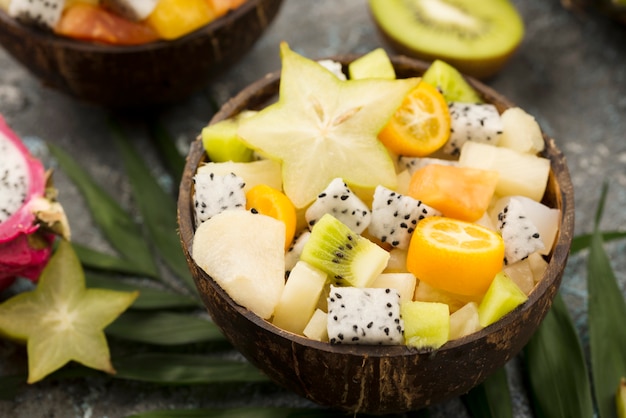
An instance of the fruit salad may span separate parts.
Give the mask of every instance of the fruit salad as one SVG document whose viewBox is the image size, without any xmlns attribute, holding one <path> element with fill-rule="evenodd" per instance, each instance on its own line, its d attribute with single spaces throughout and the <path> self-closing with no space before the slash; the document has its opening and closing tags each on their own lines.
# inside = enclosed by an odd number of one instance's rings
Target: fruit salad
<svg viewBox="0 0 626 418">
<path fill-rule="evenodd" d="M 281 44 L 282 68 L 278 100 L 259 111 L 249 110 L 206 127 L 201 134 L 208 161 L 197 168 L 194 178 L 195 233 L 191 253 L 195 262 L 239 304 L 283 330 L 330 344 L 404 345 L 434 351 L 450 340 L 461 338 L 489 326 L 525 302 L 544 273 L 558 230 L 561 212 L 542 203 L 550 170 L 549 160 L 541 156 L 545 140 L 535 119 L 517 106 L 501 112 L 483 99 L 456 69 L 442 61 L 435 61 L 421 77 L 397 78 L 387 53 L 379 48 L 350 63 L 346 68 L 334 61 L 311 61 Z"/>
<path fill-rule="evenodd" d="M 0 0 L 0 9 L 6 10 L 9 15 L 26 24 L 37 26 L 61 36 L 87 41 L 118 45 L 136 45 L 162 40 L 172 40 L 185 35 L 209 23 L 242 5 L 247 0 Z"/>
</svg>

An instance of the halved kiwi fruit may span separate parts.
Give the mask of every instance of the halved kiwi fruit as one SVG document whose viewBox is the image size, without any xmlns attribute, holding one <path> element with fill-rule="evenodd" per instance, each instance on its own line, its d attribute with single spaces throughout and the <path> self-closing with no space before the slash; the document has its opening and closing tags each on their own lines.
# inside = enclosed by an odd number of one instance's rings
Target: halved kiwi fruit
<svg viewBox="0 0 626 418">
<path fill-rule="evenodd" d="M 483 79 L 491 76 L 497 73 L 524 38 L 524 23 L 518 12 L 508 0 L 369 0 L 370 10 L 378 28 L 390 45 L 400 53 L 430 61 L 440 59 L 447 62 L 466 74 Z"/>
</svg>

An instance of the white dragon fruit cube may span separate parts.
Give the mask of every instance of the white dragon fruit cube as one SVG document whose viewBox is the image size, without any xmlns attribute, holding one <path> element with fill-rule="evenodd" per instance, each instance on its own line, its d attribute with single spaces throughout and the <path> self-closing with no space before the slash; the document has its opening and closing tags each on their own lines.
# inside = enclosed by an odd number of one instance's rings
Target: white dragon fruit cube
<svg viewBox="0 0 626 418">
<path fill-rule="evenodd" d="M 400 314 L 400 295 L 396 290 L 387 288 L 363 288 L 331 286 L 328 299 L 328 314 L 327 327 L 328 337 L 331 344 L 393 345 L 404 344 L 404 324 Z"/>
<path fill-rule="evenodd" d="M 412 234 L 418 222 L 426 217 L 437 215 L 441 215 L 441 212 L 412 197 L 400 194 L 392 190 L 379 185 L 375 189 L 372 207 L 372 217 L 368 231 L 371 235 L 379 239 L 382 243 L 387 243 L 396 248 L 407 249 L 409 245 Z"/>
<path fill-rule="evenodd" d="M 358 234 L 362 233 L 368 226 L 371 220 L 371 212 L 367 206 L 347 185 L 341 178 L 335 178 L 329 184 L 324 191 L 319 194 L 317 198 L 305 212 L 305 217 L 310 229 L 325 214 L 330 214 L 346 225 L 353 231 Z"/>
<path fill-rule="evenodd" d="M 505 256 L 504 261 L 505 265 L 511 264 L 524 259 L 534 252 L 544 250 L 545 246 L 537 227 L 527 215 L 520 200 L 514 198 L 509 200 L 507 205 L 497 214 L 497 229 L 500 233 L 503 239 L 505 247 Z"/>
<path fill-rule="evenodd" d="M 233 173 L 225 175 L 218 175 L 212 172 L 204 172 L 195 174 L 193 179 L 195 188 L 194 199 L 196 226 L 227 209 L 245 209 L 246 199 L 244 189 L 245 183 L 241 178 Z"/>
<path fill-rule="evenodd" d="M 65 0 L 12 0 L 9 4 L 8 15 L 26 24 L 37 26 L 50 30 L 54 29 L 60 19 L 65 4 Z"/>
<path fill-rule="evenodd" d="M 451 102 L 449 106 L 451 121 L 451 132 L 449 140 L 443 146 L 442 151 L 446 154 L 458 156 L 462 146 L 465 142 L 470 141 L 490 144 L 495 146 L 499 143 L 503 128 L 501 118 L 496 107 L 492 104 L 487 104 Z"/>
</svg>

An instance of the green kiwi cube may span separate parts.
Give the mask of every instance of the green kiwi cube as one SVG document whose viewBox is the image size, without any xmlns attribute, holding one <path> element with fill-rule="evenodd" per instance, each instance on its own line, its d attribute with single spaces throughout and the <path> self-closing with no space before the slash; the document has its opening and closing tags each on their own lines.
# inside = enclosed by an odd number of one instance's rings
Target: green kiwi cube
<svg viewBox="0 0 626 418">
<path fill-rule="evenodd" d="M 300 259 L 327 273 L 331 282 L 339 286 L 369 287 L 385 268 L 389 257 L 389 253 L 374 243 L 354 232 L 331 214 L 325 214 L 314 224 L 309 238 L 303 249 Z"/>
<path fill-rule="evenodd" d="M 422 80 L 427 83 L 439 89 L 443 95 L 447 102 L 478 103 L 484 102 L 477 91 L 468 83 L 460 72 L 453 66 L 441 60 L 435 60 L 423 75 Z"/>
</svg>

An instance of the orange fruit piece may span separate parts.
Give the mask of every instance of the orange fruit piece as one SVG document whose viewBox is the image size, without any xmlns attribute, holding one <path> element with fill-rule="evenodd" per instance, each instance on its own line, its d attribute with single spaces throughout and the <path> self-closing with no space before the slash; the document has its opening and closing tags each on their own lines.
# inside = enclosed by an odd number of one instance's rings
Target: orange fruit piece
<svg viewBox="0 0 626 418">
<path fill-rule="evenodd" d="M 383 129 L 379 132 L 378 139 L 391 151 L 402 156 L 422 157 L 430 154 L 442 147 L 450 137 L 450 115 L 447 103 L 442 94 L 434 86 L 421 81 L 416 88 L 410 91 L 394 114 Z"/>
<path fill-rule="evenodd" d="M 246 208 L 271 217 L 281 221 L 285 224 L 286 228 L 285 239 L 285 250 L 289 247 L 294 237 L 296 226 L 296 211 L 295 207 L 289 198 L 284 193 L 265 184 L 258 184 L 250 189 L 246 194 Z"/>
<path fill-rule="evenodd" d="M 447 166 L 436 164 L 430 164 L 418 170 L 412 175 L 409 186 L 408 195 L 440 211 L 445 216 L 471 222 L 478 220 L 486 211 L 494 194 L 500 174 L 496 171 L 465 167 Z"/>
<path fill-rule="evenodd" d="M 472 296 L 482 295 L 486 292 L 497 273 L 502 270 L 504 254 L 504 243 L 500 235 L 482 226 L 459 220 L 444 217 L 432 216 L 419 221 L 412 236 L 407 255 L 407 269 L 420 280 L 436 288 L 461 295 Z"/>
</svg>

